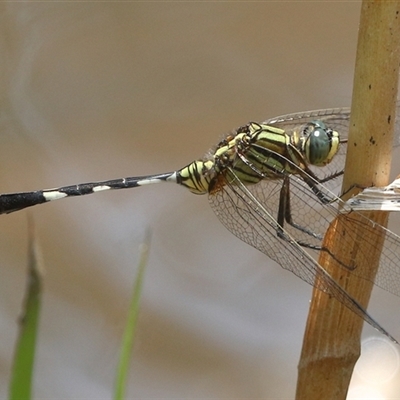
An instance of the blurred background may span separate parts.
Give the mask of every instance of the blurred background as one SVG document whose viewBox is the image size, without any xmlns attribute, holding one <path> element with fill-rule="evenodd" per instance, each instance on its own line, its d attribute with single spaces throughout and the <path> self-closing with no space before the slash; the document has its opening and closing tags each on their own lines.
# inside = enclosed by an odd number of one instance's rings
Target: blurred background
<svg viewBox="0 0 400 400">
<path fill-rule="evenodd" d="M 99 180 L 172 171 L 200 158 L 228 132 L 247 122 L 303 110 L 350 105 L 360 6 L 360 2 L 138 3 L 25 3 L 0 4 L 0 51 L 2 55 L 0 82 L 0 192 L 26 191 Z M 289 399 L 294 397 L 298 362 L 312 288 L 225 230 L 211 210 L 206 196 L 195 196 L 178 186 L 162 184 L 56 202 L 31 209 L 46 266 L 45 287 L 35 373 L 35 398 L 105 399 L 111 398 L 118 351 L 141 245 L 147 229 L 153 232 L 141 306 L 139 331 L 133 358 L 128 394 L 130 398 L 244 398 Z M 0 358 L 0 398 L 6 396 L 18 319 L 26 282 L 27 248 L 27 211 L 0 217 L 0 307 L 1 329 Z M 380 351 L 355 371 L 349 398 L 365 398 L 363 392 L 381 399 L 399 394 L 398 351 L 367 325 L 363 334 L 369 344 L 378 342 Z M 399 299 L 376 290 L 369 310 L 393 336 L 400 338 Z M 374 367 L 381 371 L 387 353 L 394 366 L 377 383 Z"/>
</svg>

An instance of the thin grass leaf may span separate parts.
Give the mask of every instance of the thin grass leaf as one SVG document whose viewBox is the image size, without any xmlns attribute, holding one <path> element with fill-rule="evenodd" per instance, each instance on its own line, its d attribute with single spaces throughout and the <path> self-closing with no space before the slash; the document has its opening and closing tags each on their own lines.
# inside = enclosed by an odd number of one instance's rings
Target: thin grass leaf
<svg viewBox="0 0 400 400">
<path fill-rule="evenodd" d="M 41 305 L 42 281 L 42 264 L 40 260 L 38 248 L 34 232 L 32 219 L 29 219 L 29 237 L 27 287 L 21 316 L 19 320 L 19 334 L 16 345 L 9 391 L 9 400 L 30 400 L 32 393 L 32 382 L 36 343 L 37 331 Z"/>
<path fill-rule="evenodd" d="M 126 325 L 121 346 L 119 363 L 117 369 L 114 398 L 116 400 L 121 400 L 125 398 L 126 382 L 129 370 L 130 360 L 132 350 L 134 343 L 136 329 L 138 316 L 140 299 L 142 288 L 145 267 L 147 262 L 150 244 L 150 234 L 148 233 L 144 242 L 141 248 L 141 254 L 136 277 L 134 284 L 132 296 Z"/>
</svg>

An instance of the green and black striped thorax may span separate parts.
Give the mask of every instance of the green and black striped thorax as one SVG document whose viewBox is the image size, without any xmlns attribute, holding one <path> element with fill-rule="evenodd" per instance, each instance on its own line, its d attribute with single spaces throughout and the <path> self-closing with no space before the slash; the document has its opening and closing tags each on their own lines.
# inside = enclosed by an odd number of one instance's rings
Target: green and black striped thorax
<svg viewBox="0 0 400 400">
<path fill-rule="evenodd" d="M 289 132 L 275 126 L 253 122 L 239 128 L 233 133 L 226 136 L 218 145 L 212 154 L 207 159 L 194 162 L 177 172 L 177 181 L 188 188 L 192 192 L 196 194 L 203 194 L 212 192 L 228 181 L 234 180 L 228 176 L 233 173 L 243 184 L 255 184 L 264 179 L 280 179 L 284 173 L 295 174 L 301 174 L 309 165 L 320 166 L 325 166 L 332 160 L 339 148 L 339 133 L 330 129 L 321 121 L 311 121 Z"/>
</svg>

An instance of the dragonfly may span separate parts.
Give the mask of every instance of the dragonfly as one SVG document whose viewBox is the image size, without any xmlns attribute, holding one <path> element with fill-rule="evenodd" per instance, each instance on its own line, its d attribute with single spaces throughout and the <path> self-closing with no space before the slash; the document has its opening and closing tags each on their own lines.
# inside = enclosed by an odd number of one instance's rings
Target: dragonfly
<svg viewBox="0 0 400 400">
<path fill-rule="evenodd" d="M 311 285 L 333 297 L 394 342 L 398 343 L 317 261 L 320 254 L 326 252 L 337 261 L 338 267 L 350 272 L 360 279 L 369 279 L 352 259 L 342 260 L 323 246 L 324 235 L 333 220 L 340 215 L 346 225 L 347 237 L 352 238 L 361 230 L 366 233 L 362 245 L 361 262 L 369 263 L 371 253 L 381 238 L 385 237 L 380 259 L 380 267 L 372 283 L 395 295 L 400 296 L 400 237 L 393 232 L 361 215 L 354 218 L 357 212 L 345 207 L 337 191 L 341 184 L 345 160 L 350 113 L 350 108 L 335 108 L 290 114 L 268 119 L 262 123 L 250 122 L 229 133 L 202 159 L 197 160 L 176 171 L 159 174 L 86 183 L 30 192 L 0 194 L 0 214 L 9 213 L 40 204 L 64 198 L 79 196 L 110 190 L 133 188 L 163 182 L 178 184 L 199 195 L 208 195 L 210 205 L 224 226 L 237 237 L 265 254 L 280 265 Z"/>
</svg>

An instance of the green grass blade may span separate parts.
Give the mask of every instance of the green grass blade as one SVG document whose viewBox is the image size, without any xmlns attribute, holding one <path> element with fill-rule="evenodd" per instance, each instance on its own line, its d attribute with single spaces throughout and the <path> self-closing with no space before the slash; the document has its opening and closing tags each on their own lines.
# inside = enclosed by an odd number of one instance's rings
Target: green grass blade
<svg viewBox="0 0 400 400">
<path fill-rule="evenodd" d="M 22 314 L 19 320 L 19 334 L 16 345 L 13 363 L 11 380 L 9 390 L 9 400 L 30 400 L 32 391 L 32 381 L 36 342 L 41 302 L 42 282 L 41 263 L 38 254 L 39 253 L 34 233 L 32 222 L 30 220 L 29 227 L 28 279 L 23 307 Z"/>
<path fill-rule="evenodd" d="M 130 359 L 134 341 L 137 324 L 137 320 L 138 316 L 140 299 L 142 288 L 145 267 L 147 263 L 150 243 L 150 234 L 147 234 L 145 241 L 142 246 L 139 264 L 137 274 L 134 283 L 133 291 L 126 325 L 123 336 L 120 352 L 120 357 L 116 377 L 114 399 L 117 400 L 122 400 L 125 398 L 126 382 L 129 370 Z"/>
</svg>

